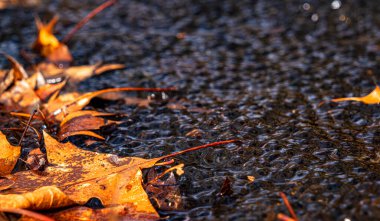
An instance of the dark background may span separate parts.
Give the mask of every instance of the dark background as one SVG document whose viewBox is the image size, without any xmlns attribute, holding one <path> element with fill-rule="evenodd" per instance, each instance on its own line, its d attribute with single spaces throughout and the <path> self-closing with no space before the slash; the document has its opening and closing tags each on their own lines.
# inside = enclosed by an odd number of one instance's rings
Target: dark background
<svg viewBox="0 0 380 221">
<path fill-rule="evenodd" d="M 91 145 L 95 150 L 127 156 L 152 157 L 215 141 L 236 138 L 242 140 L 241 144 L 207 149 L 177 157 L 178 161 L 186 164 L 185 173 L 179 180 L 185 207 L 183 211 L 162 212 L 163 216 L 170 215 L 173 220 L 273 220 L 278 212 L 287 212 L 278 194 L 279 190 L 285 192 L 291 201 L 298 216 L 303 220 L 380 220 L 380 154 L 379 150 L 380 132 L 380 106 L 346 102 L 338 104 L 327 103 L 318 108 L 318 103 L 337 97 L 366 95 L 374 88 L 379 69 L 380 1 L 342 1 L 339 9 L 332 9 L 332 1 L 267 1 L 174 0 L 128 1 L 121 0 L 118 4 L 102 12 L 73 37 L 69 45 L 75 59 L 75 65 L 94 63 L 99 61 L 124 63 L 126 70 L 95 77 L 80 84 L 80 91 L 92 91 L 103 88 L 132 86 L 157 87 L 176 86 L 181 92 L 169 96 L 169 102 L 181 104 L 187 108 L 183 110 L 171 109 L 159 100 L 146 109 L 113 102 L 96 108 L 100 110 L 130 114 L 127 122 L 112 130 L 101 132 L 107 136 L 106 142 Z M 46 22 L 57 12 L 61 18 L 56 28 L 56 34 L 60 39 L 84 16 L 103 1 L 65 1 L 48 1 L 36 8 L 14 8 L 0 11 L 0 49 L 22 61 L 18 50 L 29 48 L 36 35 L 33 16 L 37 14 Z M 225 197 L 216 196 L 226 176 L 232 179 L 233 194 Z M 203 131 L 202 138 L 185 137 L 193 128 Z M 253 176 L 257 179 L 252 183 L 247 182 L 247 176 Z M 186 33 L 183 39 L 177 38 L 180 32 Z M 7 67 L 5 59 L 1 59 L 1 66 Z"/>
</svg>

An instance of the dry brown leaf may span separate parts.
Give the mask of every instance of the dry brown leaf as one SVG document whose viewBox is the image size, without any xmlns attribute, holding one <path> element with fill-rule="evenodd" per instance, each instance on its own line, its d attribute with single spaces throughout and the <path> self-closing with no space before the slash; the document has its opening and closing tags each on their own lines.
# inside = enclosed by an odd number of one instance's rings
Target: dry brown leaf
<svg viewBox="0 0 380 221">
<path fill-rule="evenodd" d="M 89 78 L 95 75 L 99 75 L 108 71 L 118 70 L 126 67 L 121 64 L 105 64 L 103 65 L 100 63 L 92 65 L 72 66 L 74 67 L 63 68 L 52 63 L 43 62 L 37 65 L 37 70 L 41 71 L 46 78 L 60 78 L 64 77 L 69 79 L 67 80 L 72 83 L 77 83 L 84 80 Z"/>
<path fill-rule="evenodd" d="M 107 114 L 94 111 L 77 111 L 65 117 L 63 121 L 61 122 L 58 137 L 60 141 L 61 141 L 70 136 L 77 135 L 84 135 L 91 136 L 96 135 L 94 136 L 100 139 L 104 139 L 104 138 L 88 130 L 97 130 L 104 126 L 107 126 L 113 124 L 119 124 L 119 121 L 108 120 L 104 118 L 98 117 L 96 116 L 102 116 L 113 115 L 111 114 Z M 87 112 L 89 114 L 84 114 Z"/>
<path fill-rule="evenodd" d="M 36 105 L 40 103 L 40 99 L 39 98 L 34 91 L 30 86 L 27 81 L 23 80 L 21 80 L 16 82 L 14 86 L 0 95 L 0 103 L 2 103 L 6 108 L 6 109 L 14 111 L 15 110 L 21 110 L 26 112 L 30 112 Z"/>
<path fill-rule="evenodd" d="M 41 82 L 41 75 L 35 74 L 29 77 L 24 69 L 14 58 L 10 56 L 5 54 L 8 60 L 12 65 L 12 69 L 5 74 L 5 76 L 0 76 L 2 80 L 0 84 L 0 103 L 4 105 L 7 110 L 22 110 L 28 113 L 35 105 L 39 104 L 40 100 L 34 90 Z M 0 74 L 4 75 L 4 70 Z"/>
<path fill-rule="evenodd" d="M 0 94 L 1 94 L 8 89 L 11 85 L 11 84 L 16 82 L 16 81 L 24 79 L 28 77 L 28 76 L 22 65 L 17 62 L 12 56 L 6 54 L 2 54 L 5 56 L 12 66 L 13 67 L 9 70 L 0 70 Z"/>
<path fill-rule="evenodd" d="M 14 78 L 16 80 L 21 80 L 27 78 L 28 76 L 25 70 L 21 64 L 15 59 L 12 56 L 5 54 L 4 55 L 11 64 L 12 66 L 11 72 L 13 72 Z"/>
<path fill-rule="evenodd" d="M 14 75 L 12 74 L 10 74 L 10 72 L 6 70 L 0 70 L 0 94 L 7 90 L 14 81 Z"/>
<path fill-rule="evenodd" d="M 91 116 L 92 115 L 86 115 L 78 117 L 77 117 L 67 122 L 60 127 L 60 134 L 64 134 L 64 133 L 77 131 L 90 130 L 97 130 L 104 126 L 107 126 L 113 124 L 117 124 L 121 122 L 119 121 L 109 120 L 104 118 Z"/>
<path fill-rule="evenodd" d="M 69 121 L 75 118 L 88 115 L 95 117 L 99 117 L 112 116 L 117 115 L 113 113 L 107 113 L 95 111 L 87 110 L 81 110 L 79 111 L 75 111 L 77 112 L 70 113 L 64 117 L 64 118 L 60 124 L 61 127 Z"/>
<path fill-rule="evenodd" d="M 17 161 L 20 155 L 21 147 L 19 146 L 14 146 L 10 144 L 7 140 L 5 135 L 1 132 L 0 133 L 0 176 L 10 174 L 16 164 Z"/>
<path fill-rule="evenodd" d="M 66 81 L 49 85 L 43 75 L 39 70 L 29 77 L 28 77 L 25 71 L 19 63 L 13 58 L 7 55 L 5 55 L 12 64 L 13 68 L 9 71 L 0 71 L 0 99 L 0 103 L 4 106 L 6 110 L 29 112 L 38 105 L 42 105 L 43 101 L 45 104 L 42 109 L 45 114 L 53 120 L 62 121 L 64 116 L 75 111 L 80 110 L 88 104 L 92 98 L 108 93 L 124 91 L 151 91 L 156 92 L 176 90 L 172 88 L 114 88 L 81 94 L 74 92 L 58 96 L 60 91 L 65 86 Z M 69 68 L 67 74 L 72 76 L 75 81 L 87 77 L 87 75 L 82 75 L 80 70 L 84 67 L 84 70 L 90 70 L 91 72 L 85 71 L 83 72 L 99 74 L 105 71 L 118 69 L 123 67 L 123 65 L 118 64 L 102 65 L 98 65 L 75 67 Z M 36 22 L 44 28 L 49 29 L 54 23 L 50 23 L 45 27 L 42 23 Z M 137 100 L 136 102 L 142 105 L 147 105 L 144 100 Z M 54 69 L 55 65 L 47 65 L 50 69 Z M 79 73 L 75 78 L 74 73 Z M 53 39 L 49 41 L 55 42 Z M 59 69 L 60 71 L 66 69 Z"/>
<path fill-rule="evenodd" d="M 71 93 L 62 95 L 53 100 L 49 100 L 49 102 L 43 106 L 44 109 L 48 117 L 53 118 L 57 121 L 62 121 L 65 115 L 78 111 L 85 107 L 93 98 L 104 94 L 112 92 L 131 91 L 144 91 L 159 92 L 172 91 L 176 88 L 111 88 L 109 89 L 100 90 L 98 91 L 85 93 L 81 95 L 77 93 Z"/>
<path fill-rule="evenodd" d="M 104 65 L 96 64 L 94 65 L 77 66 L 71 67 L 69 68 L 64 71 L 64 75 L 69 78 L 69 81 L 75 83 L 82 81 L 95 75 L 99 75 L 108 71 L 117 70 L 125 68 L 125 66 L 121 64 L 106 64 Z"/>
<path fill-rule="evenodd" d="M 376 86 L 376 87 L 372 92 L 365 96 L 361 97 L 355 97 L 339 98 L 333 99 L 330 101 L 334 102 L 351 101 L 358 101 L 367 104 L 379 104 L 380 102 L 380 87 L 378 86 Z"/>
<path fill-rule="evenodd" d="M 36 95 L 43 101 L 44 101 L 50 97 L 50 96 L 56 92 L 61 90 L 66 84 L 67 81 L 65 81 L 55 84 L 46 84 L 39 88 L 35 91 Z"/>
</svg>

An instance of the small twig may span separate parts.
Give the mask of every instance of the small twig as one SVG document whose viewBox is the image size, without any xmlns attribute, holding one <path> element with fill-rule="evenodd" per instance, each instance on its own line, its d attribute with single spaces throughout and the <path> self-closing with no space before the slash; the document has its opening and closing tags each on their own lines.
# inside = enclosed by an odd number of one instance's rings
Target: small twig
<svg viewBox="0 0 380 221">
<path fill-rule="evenodd" d="M 67 43 L 73 36 L 76 32 L 82 28 L 86 23 L 99 13 L 108 7 L 116 3 L 118 1 L 116 0 L 108 0 L 93 10 L 78 23 L 75 26 L 64 38 L 62 41 L 63 43 Z"/>
<path fill-rule="evenodd" d="M 43 121 L 48 129 L 50 128 L 50 124 L 47 119 L 45 115 L 41 110 L 39 106 L 38 105 L 37 110 L 38 112 L 42 118 Z"/>
<path fill-rule="evenodd" d="M 20 146 L 23 138 L 24 138 L 24 137 L 26 133 L 29 128 L 31 121 L 32 120 L 34 115 L 36 114 L 37 110 L 37 108 L 35 108 L 29 118 L 27 124 L 23 133 L 19 141 L 18 146 Z"/>
<path fill-rule="evenodd" d="M 55 220 L 51 218 L 41 214 L 27 210 L 23 209 L 0 209 L 0 212 L 6 212 L 19 214 L 31 217 L 32 218 L 34 218 L 38 220 L 45 221 L 53 221 Z"/>
<path fill-rule="evenodd" d="M 41 141 L 42 137 L 40 133 L 39 133 L 37 129 L 29 124 L 30 125 L 26 124 L 28 123 L 22 122 L 21 123 L 27 126 L 29 126 L 28 130 L 29 129 L 33 129 L 31 130 L 34 131 L 37 136 L 39 141 Z"/>
<path fill-rule="evenodd" d="M 221 141 L 212 143 L 199 146 L 194 147 L 184 150 L 180 151 L 167 155 L 161 158 L 167 158 L 172 157 L 183 154 L 184 153 L 193 151 L 209 147 L 212 147 L 225 144 L 234 143 L 239 141 L 237 140 L 228 140 L 224 141 Z"/>
<path fill-rule="evenodd" d="M 282 192 L 279 193 L 282 199 L 293 219 L 297 221 L 298 219 L 289 201 L 288 200 L 286 195 Z"/>
</svg>

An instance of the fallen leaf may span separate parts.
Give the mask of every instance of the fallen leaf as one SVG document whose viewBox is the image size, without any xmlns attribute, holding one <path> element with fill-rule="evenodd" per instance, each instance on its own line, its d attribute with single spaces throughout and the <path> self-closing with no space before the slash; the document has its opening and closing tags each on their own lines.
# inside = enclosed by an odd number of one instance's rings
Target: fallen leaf
<svg viewBox="0 0 380 221">
<path fill-rule="evenodd" d="M 53 34 L 54 27 L 58 20 L 58 16 L 54 16 L 51 21 L 47 24 L 43 24 L 41 20 L 37 17 L 35 22 L 38 29 L 38 36 L 33 45 L 32 48 L 50 61 L 56 64 L 60 64 L 66 66 L 72 61 L 72 57 L 67 46 L 59 41 Z"/>
<path fill-rule="evenodd" d="M 0 70 L 0 94 L 7 90 L 11 85 L 12 84 L 19 80 L 25 79 L 28 76 L 22 65 L 17 62 L 12 56 L 6 54 L 2 54 L 5 56 L 12 66 L 12 69 L 8 70 Z"/>
<path fill-rule="evenodd" d="M 150 202 L 141 184 L 142 180 L 142 174 L 141 169 L 153 167 L 160 160 L 188 152 L 213 146 L 235 142 L 235 140 L 223 141 L 191 148 L 161 157 L 150 159 L 145 159 L 133 157 L 118 158 L 118 165 L 112 164 L 109 159 L 113 154 L 101 154 L 80 149 L 69 143 L 59 143 L 44 131 L 44 137 L 46 152 L 49 163 L 42 175 L 29 171 L 18 172 L 12 175 L 8 175 L 7 178 L 16 182 L 11 188 L 4 190 L 0 196 L 0 209 L 12 209 L 16 208 L 42 210 L 77 205 L 83 205 L 91 198 L 98 198 L 105 207 L 118 205 L 127 206 L 131 215 L 145 214 L 151 217 L 159 218 L 159 216 Z"/>
<path fill-rule="evenodd" d="M 46 104 L 44 104 L 43 108 L 47 116 L 54 119 L 59 122 L 63 120 L 64 116 L 70 113 L 81 110 L 83 108 L 95 97 L 108 93 L 112 92 L 133 91 L 147 91 L 156 92 L 173 91 L 177 89 L 173 88 L 111 88 L 109 89 L 105 89 L 93 92 L 85 93 L 81 95 L 78 93 L 71 93 L 65 94 L 60 96 L 55 99 L 51 100 Z"/>
<path fill-rule="evenodd" d="M 58 91 L 59 91 L 65 86 L 67 81 L 65 81 L 55 84 L 46 84 L 39 88 L 35 91 L 36 95 L 42 100 L 40 101 L 44 101 L 47 99 L 53 94 Z"/>
<path fill-rule="evenodd" d="M 10 110 L 13 111 L 17 110 L 21 110 L 25 112 L 29 112 L 36 106 L 40 103 L 40 98 L 36 95 L 35 91 L 31 88 L 27 81 L 23 80 L 22 80 L 15 82 L 15 85 L 8 90 L 4 92 L 0 95 L 0 103 L 1 103 L 5 106 L 6 110 Z"/>
<path fill-rule="evenodd" d="M 102 117 L 109 116 L 113 116 L 117 114 L 111 113 L 107 113 L 95 111 L 87 110 L 79 110 L 81 111 L 76 111 L 65 116 L 61 123 L 60 122 L 60 127 L 61 127 L 67 123 L 67 122 L 72 120 L 72 119 L 84 116 Z"/>
<path fill-rule="evenodd" d="M 118 70 L 126 67 L 121 64 L 102 64 L 100 63 L 92 65 L 73 66 L 67 68 L 63 68 L 51 63 L 40 63 L 37 68 L 47 78 L 60 78 L 65 77 L 69 82 L 73 83 L 77 83 L 84 80 L 89 78 L 95 75 L 99 75 L 108 71 Z"/>
<path fill-rule="evenodd" d="M 79 149 L 70 143 L 63 144 L 58 142 L 44 132 L 45 146 L 49 163 L 42 175 L 27 171 L 20 172 L 8 177 L 16 182 L 11 189 L 3 191 L 4 195 L 0 195 L 0 208 L 52 209 L 77 204 L 82 205 L 86 203 L 90 198 L 95 197 L 101 200 L 102 204 L 106 206 L 113 205 L 129 205 L 131 210 L 144 213 L 157 215 L 141 185 L 142 174 L 139 168 L 145 168 L 152 167 L 156 162 L 163 158 L 156 158 L 147 160 L 133 157 L 123 158 L 119 159 L 121 166 L 115 166 L 108 161 L 110 154 L 101 154 L 89 151 Z"/>
<path fill-rule="evenodd" d="M 82 81 L 86 79 L 95 75 L 99 75 L 108 71 L 118 70 L 121 69 L 125 68 L 125 66 L 121 64 L 106 64 L 102 65 L 100 64 L 97 64 L 93 65 L 79 66 L 71 67 L 69 68 L 64 71 L 64 75 L 69 78 L 69 81 L 74 83 Z"/>
<path fill-rule="evenodd" d="M 0 176 L 10 174 L 16 164 L 18 159 L 20 155 L 21 147 L 19 146 L 14 146 L 10 144 L 7 140 L 5 135 L 1 132 L 0 133 Z"/>
<path fill-rule="evenodd" d="M 9 73 L 9 71 L 5 70 L 0 70 L 0 94 L 7 90 L 12 83 L 13 83 L 14 79 L 14 75 Z"/>
<path fill-rule="evenodd" d="M 376 87 L 372 92 L 365 96 L 361 97 L 355 97 L 339 98 L 333 99 L 330 101 L 334 102 L 351 101 L 358 101 L 367 104 L 379 104 L 380 102 L 380 87 L 378 86 L 376 86 Z"/>
<path fill-rule="evenodd" d="M 61 141 L 70 136 L 77 135 L 86 135 L 90 136 L 95 134 L 91 133 L 88 133 L 88 131 L 93 130 L 97 130 L 104 126 L 108 126 L 112 124 L 117 124 L 121 123 L 120 121 L 116 121 L 110 120 L 104 118 L 98 117 L 88 114 L 84 115 L 78 116 L 62 123 L 61 123 L 58 135 L 60 141 Z M 96 137 L 98 138 L 101 136 L 97 135 Z M 72 115 L 76 113 L 74 111 Z M 105 139 L 103 138 L 101 137 L 101 139 Z"/>
<path fill-rule="evenodd" d="M 15 81 L 17 80 L 21 80 L 27 78 L 28 76 L 25 70 L 21 64 L 15 59 L 12 56 L 5 54 L 4 55 L 11 64 L 12 65 L 12 69 L 9 71 L 13 73 Z"/>
<path fill-rule="evenodd" d="M 1 1 L 0 2 L 0 9 L 2 9 L 12 7 L 31 7 L 38 6 L 41 2 L 41 0 L 3 0 Z"/>
<path fill-rule="evenodd" d="M 8 71 L 0 70 L 0 103 L 4 106 L 6 110 L 29 112 L 37 105 L 43 105 L 42 111 L 48 116 L 58 120 L 58 122 L 62 120 L 64 116 L 75 111 L 80 110 L 88 104 L 92 98 L 99 96 L 104 96 L 108 93 L 124 91 L 150 91 L 155 92 L 172 91 L 176 89 L 172 88 L 114 88 L 81 94 L 76 92 L 59 95 L 60 90 L 66 85 L 66 80 L 62 82 L 50 81 L 44 77 L 40 71 L 36 71 L 29 77 L 21 65 L 12 57 L 5 55 L 12 64 L 12 69 Z M 123 68 L 124 66 L 120 64 L 101 65 L 97 65 L 74 67 L 66 69 L 57 69 L 67 74 L 68 79 L 72 79 L 76 81 L 84 79 L 93 74 L 99 74 L 105 71 Z M 117 96 L 123 99 L 128 103 L 148 106 L 150 100 L 142 99 L 127 98 L 124 96 Z M 45 67 L 51 70 L 57 70 L 56 66 L 52 64 Z M 55 40 L 45 40 L 48 42 Z M 45 28 L 45 26 L 37 22 Z M 114 98 L 117 95 L 113 94 Z M 50 27 L 52 25 L 45 25 Z"/>
</svg>

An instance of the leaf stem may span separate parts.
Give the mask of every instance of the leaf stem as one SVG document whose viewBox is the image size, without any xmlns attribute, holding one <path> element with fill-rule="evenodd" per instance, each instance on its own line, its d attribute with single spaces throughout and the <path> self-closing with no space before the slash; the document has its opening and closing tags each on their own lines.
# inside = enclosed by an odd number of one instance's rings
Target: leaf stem
<svg viewBox="0 0 380 221">
<path fill-rule="evenodd" d="M 297 221 L 298 219 L 289 201 L 288 200 L 286 195 L 282 192 L 279 193 L 282 199 L 293 219 Z"/>
<path fill-rule="evenodd" d="M 215 142 L 203 145 L 190 148 L 189 148 L 185 150 L 179 151 L 165 156 L 161 157 L 162 159 L 172 157 L 183 154 L 189 152 L 205 148 L 210 147 L 232 143 L 234 143 L 238 141 L 239 140 L 225 140 L 227 141 L 223 141 Z"/>
<path fill-rule="evenodd" d="M 99 13 L 108 7 L 109 7 L 116 3 L 118 1 L 116 0 L 108 0 L 93 10 L 88 14 L 79 22 L 75 25 L 73 29 L 66 35 L 62 41 L 63 43 L 67 43 L 73 36 L 76 32 L 82 28 L 86 23 Z"/>
</svg>

